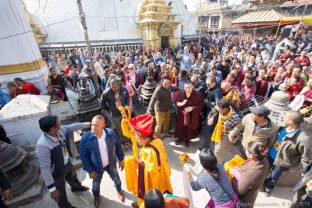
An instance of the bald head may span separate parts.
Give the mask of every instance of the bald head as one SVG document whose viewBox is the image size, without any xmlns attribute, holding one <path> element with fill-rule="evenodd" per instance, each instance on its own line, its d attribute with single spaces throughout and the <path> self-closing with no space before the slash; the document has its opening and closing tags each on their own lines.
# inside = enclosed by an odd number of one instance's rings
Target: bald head
<svg viewBox="0 0 312 208">
<path fill-rule="evenodd" d="M 198 83 L 199 81 L 199 77 L 197 75 L 193 75 L 191 78 L 191 82 L 194 83 Z"/>
<path fill-rule="evenodd" d="M 287 111 L 287 112 L 284 118 L 284 122 L 286 126 L 292 125 L 296 125 L 294 126 L 299 127 L 304 120 L 303 121 L 303 117 L 299 112 L 295 111 Z"/>
<path fill-rule="evenodd" d="M 167 64 L 164 62 L 163 61 L 160 65 L 161 69 L 164 70 L 167 68 Z"/>
<path fill-rule="evenodd" d="M 225 92 L 229 92 L 231 88 L 231 84 L 227 82 L 223 82 L 221 85 L 221 89 Z"/>
<path fill-rule="evenodd" d="M 103 130 L 105 127 L 105 118 L 101 115 L 97 115 L 93 117 L 91 124 L 91 130 L 95 136 L 96 135 L 99 138 L 101 138 L 103 134 Z"/>
</svg>

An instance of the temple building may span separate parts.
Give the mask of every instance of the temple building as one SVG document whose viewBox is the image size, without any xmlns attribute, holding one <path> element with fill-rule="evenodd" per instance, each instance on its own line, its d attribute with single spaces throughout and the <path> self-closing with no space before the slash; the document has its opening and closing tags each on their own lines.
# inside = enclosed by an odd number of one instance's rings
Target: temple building
<svg viewBox="0 0 312 208">
<path fill-rule="evenodd" d="M 178 46 L 182 36 L 196 33 L 196 24 L 190 16 L 182 0 L 174 0 L 170 1 L 162 0 L 90 0 L 86 1 L 82 1 L 82 6 L 85 13 L 89 36 L 92 47 L 106 50 L 115 51 L 122 49 L 134 48 L 140 46 L 150 46 L 154 49 L 170 47 L 174 48 Z M 28 11 L 31 15 L 34 22 L 41 29 L 41 33 L 45 38 L 43 42 L 39 45 L 41 50 L 64 49 L 85 47 L 85 40 L 79 17 L 78 7 L 75 1 L 70 0 L 56 1 L 47 1 L 49 0 L 38 1 L 24 0 Z"/>
</svg>

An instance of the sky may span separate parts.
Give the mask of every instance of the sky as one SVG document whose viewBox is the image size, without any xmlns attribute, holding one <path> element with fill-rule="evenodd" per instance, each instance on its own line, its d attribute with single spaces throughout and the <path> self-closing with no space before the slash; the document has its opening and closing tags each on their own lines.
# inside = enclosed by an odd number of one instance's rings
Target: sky
<svg viewBox="0 0 312 208">
<path fill-rule="evenodd" d="M 197 3 L 201 0 L 183 0 L 184 3 L 187 7 L 188 11 L 195 11 L 196 9 L 196 7 Z"/>
</svg>

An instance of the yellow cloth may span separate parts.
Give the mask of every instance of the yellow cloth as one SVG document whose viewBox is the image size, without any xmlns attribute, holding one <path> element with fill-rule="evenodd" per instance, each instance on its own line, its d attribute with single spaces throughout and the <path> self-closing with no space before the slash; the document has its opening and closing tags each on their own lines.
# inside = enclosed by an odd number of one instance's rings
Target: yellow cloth
<svg viewBox="0 0 312 208">
<path fill-rule="evenodd" d="M 152 148 L 143 146 L 139 153 L 139 159 L 145 164 L 144 173 L 144 184 L 146 193 L 150 188 L 156 188 L 163 193 L 167 191 L 171 193 L 173 192 L 170 179 L 171 171 L 168 161 L 167 155 L 164 148 L 161 139 L 153 139 L 149 144 L 153 145 L 159 152 L 160 161 L 161 163 L 159 167 L 157 157 L 156 151 Z M 138 175 L 137 171 L 138 165 L 134 162 L 136 158 L 132 157 L 126 157 L 125 162 L 125 170 L 126 182 L 128 190 L 129 191 L 136 195 L 138 194 Z M 144 200 L 139 198 L 138 203 L 140 207 L 143 201 Z"/>
<path fill-rule="evenodd" d="M 131 142 L 132 142 L 132 146 L 133 154 L 134 158 L 138 158 L 138 147 L 136 138 L 134 130 L 130 123 L 130 117 L 131 119 L 130 111 L 130 107 L 128 106 L 124 106 L 126 107 L 119 106 L 118 108 L 120 111 L 122 115 L 121 128 L 123 133 L 126 138 L 130 138 Z"/>
<path fill-rule="evenodd" d="M 224 164 L 224 168 L 226 173 L 227 173 L 229 179 L 231 182 L 233 178 L 233 174 L 231 173 L 231 169 L 235 167 L 236 167 L 240 168 L 239 167 L 244 164 L 245 160 L 239 155 L 234 155 L 236 156 L 229 161 Z"/>
<path fill-rule="evenodd" d="M 133 156 L 126 156 L 124 159 L 124 164 L 126 180 L 126 184 L 128 191 L 132 193 L 133 195 L 137 195 L 138 193 L 138 176 L 137 171 L 138 165 L 135 161 L 135 157 Z"/>
<path fill-rule="evenodd" d="M 235 108 L 239 108 L 241 103 L 240 100 L 240 99 L 239 95 L 237 91 L 232 89 L 229 93 L 226 94 L 228 95 L 223 96 L 223 99 L 230 101 L 233 105 L 234 103 Z M 232 92 L 233 90 L 233 94 Z M 231 98 L 231 102 L 230 100 Z"/>
<path fill-rule="evenodd" d="M 307 114 L 312 111 L 312 104 L 309 104 L 311 105 L 304 108 L 300 109 L 300 113 L 303 115 Z"/>
<path fill-rule="evenodd" d="M 211 141 L 213 141 L 217 143 L 220 142 L 222 134 L 223 124 L 223 122 L 230 118 L 230 117 L 232 114 L 232 109 L 231 107 L 229 113 L 225 116 L 221 116 L 221 114 L 219 114 L 219 118 L 217 124 L 214 129 L 211 139 Z"/>
<path fill-rule="evenodd" d="M 156 188 L 159 189 L 163 194 L 166 190 L 167 191 L 171 193 L 173 192 L 170 179 L 171 171 L 170 167 L 168 163 L 168 158 L 162 142 L 160 139 L 154 139 L 149 143 L 152 145 L 156 147 L 156 148 L 159 152 L 161 162 L 161 166 L 160 167 L 158 166 L 157 157 L 156 153 L 154 149 L 149 147 L 144 147 L 140 150 L 139 157 L 140 155 L 140 160 L 144 162 L 145 164 L 145 174 L 144 172 L 145 179 L 145 190 L 147 191 L 152 188 Z M 148 181 L 146 181 L 147 178 Z"/>
</svg>

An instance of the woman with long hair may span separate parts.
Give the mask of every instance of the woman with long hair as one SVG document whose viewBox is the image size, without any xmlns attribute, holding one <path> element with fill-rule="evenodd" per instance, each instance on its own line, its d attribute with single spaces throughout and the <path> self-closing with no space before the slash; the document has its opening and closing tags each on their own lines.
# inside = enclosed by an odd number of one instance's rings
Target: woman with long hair
<svg viewBox="0 0 312 208">
<path fill-rule="evenodd" d="M 234 178 L 232 184 L 235 192 L 239 197 L 241 201 L 240 207 L 246 207 L 250 208 L 254 206 L 255 201 L 257 197 L 259 188 L 262 186 L 269 172 L 269 163 L 266 158 L 268 153 L 268 148 L 259 142 L 252 141 L 247 144 L 247 156 L 248 158 L 242 166 L 238 169 L 232 169 L 232 174 L 233 172 Z M 236 170 L 239 173 L 235 173 Z"/>
<path fill-rule="evenodd" d="M 205 188 L 209 194 L 210 194 L 211 198 L 206 207 L 207 208 L 213 208 L 211 207 L 220 208 L 235 208 L 237 203 L 238 199 L 237 195 L 235 194 L 227 175 L 222 165 L 217 163 L 217 159 L 212 150 L 205 148 L 199 154 L 200 163 L 206 171 L 199 176 L 196 181 L 194 181 L 191 174 L 189 175 L 190 179 L 190 184 L 193 191 L 197 191 L 201 189 Z"/>
</svg>

